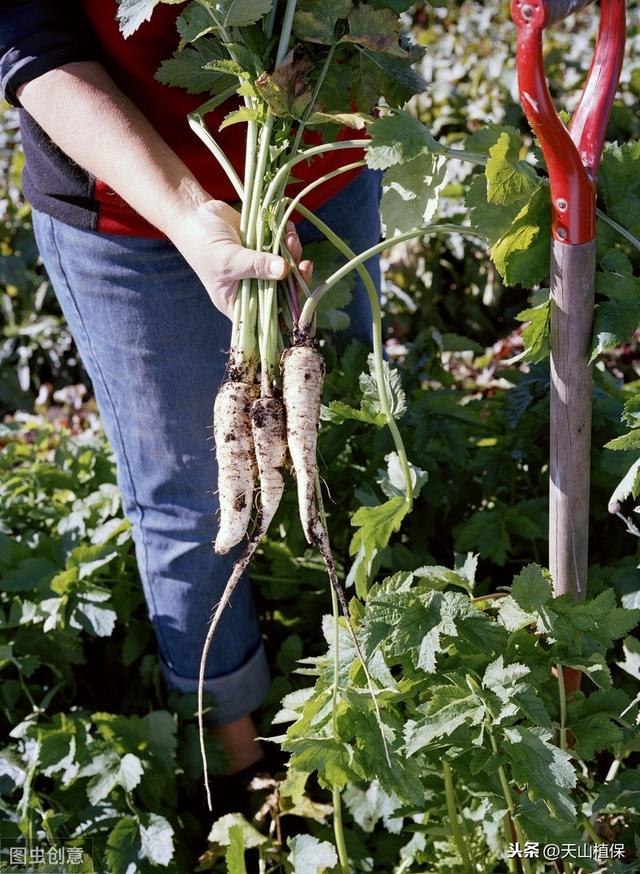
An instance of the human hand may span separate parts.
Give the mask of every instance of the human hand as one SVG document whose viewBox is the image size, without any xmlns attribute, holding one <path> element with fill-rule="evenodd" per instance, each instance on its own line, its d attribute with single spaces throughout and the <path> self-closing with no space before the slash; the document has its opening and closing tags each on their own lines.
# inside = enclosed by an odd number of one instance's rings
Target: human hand
<svg viewBox="0 0 640 874">
<path fill-rule="evenodd" d="M 183 217 L 169 235 L 173 242 L 201 280 L 214 305 L 228 317 L 232 317 L 234 302 L 240 280 L 247 278 L 280 280 L 286 277 L 289 268 L 284 258 L 267 252 L 260 253 L 244 247 L 241 242 L 240 231 L 240 214 L 226 203 L 211 199 L 197 205 Z M 310 276 L 311 266 L 310 262 L 301 261 L 302 249 L 294 224 L 289 222 L 285 242 L 288 249 L 304 277 Z"/>
</svg>

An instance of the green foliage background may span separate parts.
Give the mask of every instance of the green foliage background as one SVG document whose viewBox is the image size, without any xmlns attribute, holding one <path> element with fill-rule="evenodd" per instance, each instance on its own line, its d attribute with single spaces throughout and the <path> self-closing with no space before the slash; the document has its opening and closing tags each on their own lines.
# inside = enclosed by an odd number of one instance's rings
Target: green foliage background
<svg viewBox="0 0 640 874">
<path fill-rule="evenodd" d="M 366 594 L 364 566 L 378 582 L 353 615 L 367 631 L 370 656 L 393 693 L 382 703 L 383 720 L 400 769 L 385 781 L 378 733 L 345 631 L 331 626 L 328 588 L 318 556 L 304 543 L 291 490 L 283 502 L 272 537 L 261 549 L 252 572 L 273 673 L 272 691 L 259 717 L 263 735 L 286 730 L 285 747 L 293 756 L 282 809 L 306 816 L 316 844 L 270 845 L 271 859 L 300 872 L 310 851 L 332 869 L 326 785 L 345 786 L 348 846 L 357 871 L 464 871 L 451 841 L 439 765 L 446 756 L 455 770 L 472 852 L 491 871 L 505 870 L 497 840 L 499 788 L 485 753 L 498 703 L 522 720 L 497 729 L 498 757 L 514 781 L 529 785 L 518 810 L 531 839 L 573 840 L 571 821 L 551 833 L 544 801 L 557 810 L 600 811 L 612 837 L 633 852 L 638 813 L 636 706 L 622 723 L 617 717 L 637 697 L 640 659 L 635 614 L 617 613 L 612 594 L 627 610 L 640 607 L 635 497 L 639 488 L 637 254 L 622 244 L 601 263 L 595 379 L 589 601 L 582 618 L 583 661 L 595 679 L 568 707 L 577 761 L 589 764 L 576 783 L 565 756 L 549 743 L 548 726 L 559 719 L 557 695 L 548 667 L 580 649 L 571 630 L 578 614 L 547 606 L 546 557 L 547 365 L 544 355 L 545 302 L 528 287 L 504 285 L 483 246 L 455 238 L 399 246 L 387 256 L 386 348 L 398 367 L 406 409 L 399 420 L 411 460 L 424 484 L 414 510 L 396 536 L 375 538 L 383 521 L 392 536 L 396 521 L 360 513 L 393 500 L 393 446 L 387 433 L 344 412 L 362 408 L 361 372 L 367 372 L 367 350 L 354 343 L 339 357 L 331 346 L 320 444 L 321 472 L 328 484 L 328 520 L 341 576 L 361 595 Z M 27 207 L 20 196 L 15 112 L 4 112 L 0 155 L 4 181 L 0 227 L 3 342 L 0 352 L 0 406 L 7 417 L 0 430 L 1 718 L 6 744 L 0 752 L 0 834 L 92 836 L 96 871 L 194 871 L 196 867 L 239 870 L 242 847 L 261 840 L 241 821 L 213 828 L 209 850 L 192 697 L 168 696 L 162 686 L 135 568 L 129 526 L 122 518 L 112 459 L 90 399 L 69 387 L 87 382 L 35 251 Z M 456 146 L 491 121 L 527 132 L 515 96 L 512 28 L 506 2 L 419 5 L 410 16 L 427 52 L 421 67 L 430 89 L 415 102 L 415 112 L 439 141 Z M 640 11 L 630 8 L 628 60 L 608 139 L 637 145 L 622 153 L 611 149 L 602 203 L 619 222 L 629 219 L 615 172 L 625 162 L 640 168 L 638 99 L 640 95 Z M 591 47 L 593 27 L 558 27 L 548 45 L 547 64 L 554 91 L 564 109 L 572 109 Z M 341 638 L 344 701 L 338 739 L 329 734 L 323 709 L 330 685 L 330 648 L 337 630 Z M 463 220 L 468 169 L 451 170 L 439 212 L 446 220 Z M 624 752 L 630 767 L 603 792 L 599 787 L 614 756 Z M 372 630 L 392 615 L 395 631 L 377 648 Z M 553 783 L 531 778 L 545 756 L 553 758 Z M 481 598 L 512 585 L 511 595 L 497 602 Z M 213 743 L 209 756 L 214 769 L 224 761 Z M 615 247 L 602 229 L 601 255 Z M 315 748 L 304 741 L 311 725 L 317 736 Z M 445 660 L 448 679 L 432 669 Z M 611 294 L 622 282 L 627 296 Z M 362 534 L 353 549 L 354 524 Z"/>
</svg>

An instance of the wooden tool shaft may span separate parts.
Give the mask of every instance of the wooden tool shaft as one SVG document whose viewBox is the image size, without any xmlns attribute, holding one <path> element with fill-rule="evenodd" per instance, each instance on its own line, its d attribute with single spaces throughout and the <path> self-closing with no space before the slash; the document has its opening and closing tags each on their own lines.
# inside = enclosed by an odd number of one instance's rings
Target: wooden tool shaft
<svg viewBox="0 0 640 874">
<path fill-rule="evenodd" d="M 592 368 L 588 363 L 593 320 L 595 263 L 596 244 L 594 240 L 583 244 L 569 245 L 553 241 L 551 267 L 550 344 L 551 348 L 550 441 L 550 471 L 549 564 L 556 596 L 568 593 L 581 600 L 586 596 L 588 557 L 592 379 Z"/>
</svg>

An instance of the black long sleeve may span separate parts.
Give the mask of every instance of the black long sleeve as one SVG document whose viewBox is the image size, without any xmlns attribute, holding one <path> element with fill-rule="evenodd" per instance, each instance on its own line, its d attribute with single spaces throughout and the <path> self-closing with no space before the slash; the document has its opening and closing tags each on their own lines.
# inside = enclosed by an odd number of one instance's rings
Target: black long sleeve
<svg viewBox="0 0 640 874">
<path fill-rule="evenodd" d="M 19 86 L 51 70 L 71 62 L 99 59 L 99 52 L 90 29 L 87 24 L 81 6 L 68 0 L 3 0 L 0 4 L 0 86 L 6 100 L 13 106 L 21 106 L 16 91 Z"/>
</svg>

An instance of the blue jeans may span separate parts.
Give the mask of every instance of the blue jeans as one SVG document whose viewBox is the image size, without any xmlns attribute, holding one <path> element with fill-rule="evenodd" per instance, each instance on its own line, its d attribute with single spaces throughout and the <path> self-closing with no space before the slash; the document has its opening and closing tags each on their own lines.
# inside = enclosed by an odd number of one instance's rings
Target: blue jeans
<svg viewBox="0 0 640 874">
<path fill-rule="evenodd" d="M 230 340 L 230 322 L 216 310 L 196 275 L 169 241 L 104 234 L 78 229 L 36 211 L 33 220 L 39 250 L 93 386 L 105 430 L 116 455 L 119 484 L 125 512 L 131 522 L 144 594 L 157 640 L 161 667 L 168 685 L 186 693 L 196 691 L 200 655 L 213 605 L 218 602 L 239 551 L 220 557 L 213 552 L 218 507 L 216 463 L 211 448 L 212 403 L 222 379 Z M 247 575 L 238 586 L 220 624 L 208 659 L 206 688 L 216 705 L 208 720 L 211 724 L 226 724 L 256 709 L 269 691 L 270 677 Z M 316 213 L 358 253 L 378 242 L 380 233 L 378 214 L 379 174 L 365 171 Z M 357 287 L 349 309 L 356 332 L 366 339 L 369 334 L 369 304 L 363 289 Z M 304 221 L 298 229 L 303 244 L 321 236 Z M 367 265 L 379 283 L 378 262 Z"/>
</svg>

